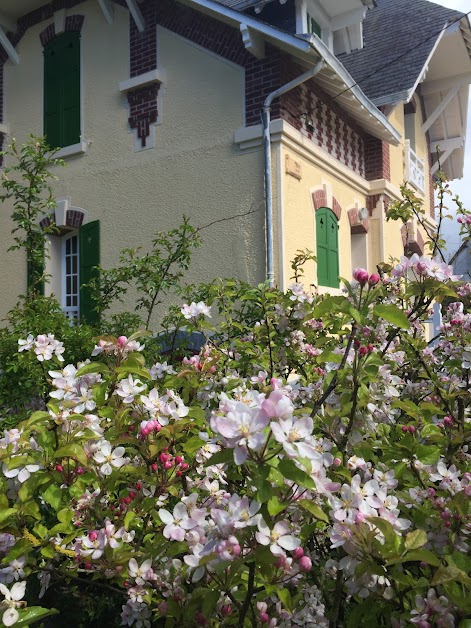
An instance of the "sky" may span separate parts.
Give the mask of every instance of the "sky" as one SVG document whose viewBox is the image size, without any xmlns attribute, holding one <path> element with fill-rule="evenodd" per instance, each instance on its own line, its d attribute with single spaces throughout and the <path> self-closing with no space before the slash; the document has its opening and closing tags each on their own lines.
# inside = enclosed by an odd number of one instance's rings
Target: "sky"
<svg viewBox="0 0 471 628">
<path fill-rule="evenodd" d="M 471 93 L 470 95 L 470 105 L 468 109 L 467 135 L 464 170 L 464 175 L 462 179 L 451 182 L 450 186 L 453 193 L 458 195 L 466 208 L 471 210 Z M 452 255 L 460 246 L 459 225 L 455 220 L 445 220 L 443 233 L 447 241 L 447 246 L 446 256 L 449 260 Z M 471 10 L 471 0 L 434 0 L 440 5 L 466 13 Z"/>
</svg>

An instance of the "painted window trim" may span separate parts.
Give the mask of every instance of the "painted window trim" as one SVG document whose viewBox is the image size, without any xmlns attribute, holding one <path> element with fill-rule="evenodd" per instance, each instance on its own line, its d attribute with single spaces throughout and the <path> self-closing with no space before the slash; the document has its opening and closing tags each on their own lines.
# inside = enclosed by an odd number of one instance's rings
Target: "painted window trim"
<svg viewBox="0 0 471 628">
<path fill-rule="evenodd" d="M 121 93 L 126 93 L 135 89 L 156 83 L 163 84 L 166 80 L 166 74 L 164 70 L 160 69 L 156 69 L 126 80 L 119 82 L 119 89 Z"/>
<path fill-rule="evenodd" d="M 48 155 L 55 158 L 59 159 L 63 159 L 67 158 L 86 154 L 88 151 L 88 147 L 89 143 L 85 141 L 81 141 L 75 144 L 64 147 L 53 153 L 49 153 Z"/>
</svg>

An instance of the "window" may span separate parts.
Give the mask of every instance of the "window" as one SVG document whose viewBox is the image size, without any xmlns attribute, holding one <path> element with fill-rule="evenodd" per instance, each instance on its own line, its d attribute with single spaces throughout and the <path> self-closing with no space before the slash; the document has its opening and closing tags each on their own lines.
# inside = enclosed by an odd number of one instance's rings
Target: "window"
<svg viewBox="0 0 471 628">
<path fill-rule="evenodd" d="M 80 315 L 79 304 L 79 242 L 78 235 L 74 234 L 64 238 L 62 242 L 62 308 L 67 317 L 73 320 L 78 320 Z"/>
<path fill-rule="evenodd" d="M 79 229 L 71 230 L 66 227 L 61 227 L 61 234 L 48 236 L 48 254 L 45 261 L 47 282 L 45 291 L 47 295 L 54 295 L 59 302 L 63 311 L 69 319 L 93 324 L 98 323 L 99 318 L 97 313 L 91 291 L 87 286 L 90 281 L 98 277 L 98 271 L 95 267 L 100 265 L 100 230 L 99 220 L 82 225 Z"/>
<path fill-rule="evenodd" d="M 321 28 L 314 18 L 313 19 L 309 13 L 307 13 L 307 32 L 313 34 L 318 35 L 316 36 L 321 37 Z"/>
<path fill-rule="evenodd" d="M 81 134 L 80 97 L 80 34 L 76 32 L 65 32 L 52 40 L 44 47 L 44 134 L 50 147 L 55 148 L 61 148 L 74 145 L 79 143 Z"/>
<path fill-rule="evenodd" d="M 318 284 L 324 286 L 335 288 L 339 288 L 339 258 L 338 235 L 338 221 L 334 213 L 329 208 L 321 207 L 316 212 L 316 230 L 317 252 L 317 262 Z"/>
</svg>

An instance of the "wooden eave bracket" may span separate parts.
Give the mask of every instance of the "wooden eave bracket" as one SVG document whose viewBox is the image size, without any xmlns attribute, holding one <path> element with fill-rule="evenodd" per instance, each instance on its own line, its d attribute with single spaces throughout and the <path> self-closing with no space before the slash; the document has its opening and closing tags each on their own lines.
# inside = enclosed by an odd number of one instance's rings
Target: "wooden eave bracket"
<svg viewBox="0 0 471 628">
<path fill-rule="evenodd" d="M 141 11 L 137 3 L 137 0 L 125 0 L 129 10 L 132 16 L 137 28 L 139 32 L 143 32 L 145 29 L 145 21 Z"/>
<path fill-rule="evenodd" d="M 16 65 L 20 63 L 20 58 L 17 52 L 12 44 L 8 38 L 6 33 L 2 26 L 0 26 L 0 44 L 4 49 L 11 61 Z"/>
<path fill-rule="evenodd" d="M 265 43 L 262 37 L 256 33 L 250 28 L 245 24 L 240 24 L 240 30 L 241 34 L 243 43 L 245 47 L 252 55 L 258 59 L 261 59 L 265 57 Z"/>
<path fill-rule="evenodd" d="M 113 22 L 114 16 L 113 5 L 111 1 L 112 0 L 98 0 L 98 2 L 100 6 L 104 16 L 108 24 L 112 24 Z"/>
</svg>

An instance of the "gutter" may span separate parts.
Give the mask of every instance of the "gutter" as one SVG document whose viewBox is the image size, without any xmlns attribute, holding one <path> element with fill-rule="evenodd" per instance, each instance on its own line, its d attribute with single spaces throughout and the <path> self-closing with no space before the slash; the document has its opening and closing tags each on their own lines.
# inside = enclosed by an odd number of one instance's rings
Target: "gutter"
<svg viewBox="0 0 471 628">
<path fill-rule="evenodd" d="M 325 62 L 321 59 L 314 67 L 271 93 L 267 96 L 263 104 L 262 111 L 262 122 L 265 178 L 265 209 L 266 231 L 266 258 L 267 280 L 270 287 L 274 287 L 274 265 L 273 244 L 274 240 L 273 229 L 272 177 L 271 152 L 271 135 L 270 131 L 271 111 L 272 102 L 277 98 L 302 84 L 315 76 L 324 66 Z"/>
</svg>

